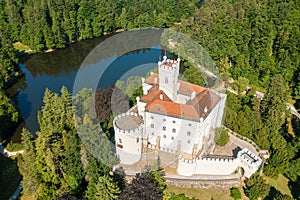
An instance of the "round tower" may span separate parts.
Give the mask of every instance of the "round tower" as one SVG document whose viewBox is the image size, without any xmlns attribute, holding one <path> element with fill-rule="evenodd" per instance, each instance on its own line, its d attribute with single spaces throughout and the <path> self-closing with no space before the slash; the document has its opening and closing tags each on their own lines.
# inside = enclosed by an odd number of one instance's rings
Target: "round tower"
<svg viewBox="0 0 300 200">
<path fill-rule="evenodd" d="M 114 118 L 113 124 L 115 132 L 115 137 L 116 153 L 120 163 L 129 165 L 137 162 L 140 160 L 142 151 L 142 141 L 143 125 L 143 121 L 141 117 L 136 114 L 138 113 L 134 113 L 128 112 L 130 113 L 123 113 Z"/>
</svg>

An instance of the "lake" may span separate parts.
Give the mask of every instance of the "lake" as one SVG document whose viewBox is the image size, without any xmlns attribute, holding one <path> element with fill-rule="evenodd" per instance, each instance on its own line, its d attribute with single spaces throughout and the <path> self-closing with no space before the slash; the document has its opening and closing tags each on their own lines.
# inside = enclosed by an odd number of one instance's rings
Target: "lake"
<svg viewBox="0 0 300 200">
<path fill-rule="evenodd" d="M 23 126 L 25 127 L 34 133 L 39 129 L 37 121 L 37 113 L 41 108 L 43 104 L 43 96 L 46 88 L 48 88 L 54 92 L 59 92 L 62 86 L 66 86 L 72 93 L 75 78 L 82 63 L 91 50 L 108 37 L 103 37 L 71 44 L 66 48 L 47 53 L 41 53 L 29 56 L 31 57 L 23 63 L 19 66 L 26 76 L 18 82 L 15 86 L 11 88 L 11 93 L 17 93 L 17 102 L 21 111 L 22 117 L 24 121 L 17 130 L 12 138 L 14 142 L 20 142 L 20 132 Z M 98 83 L 98 87 L 106 88 L 112 85 L 126 73 L 136 66 L 147 64 L 149 64 L 144 66 L 148 69 L 137 73 L 139 75 L 146 76 L 145 71 L 149 71 L 150 69 L 155 67 L 158 60 L 164 52 L 159 48 L 161 47 L 154 43 L 152 48 L 138 50 L 121 55 L 114 60 L 104 72 Z M 103 64 L 101 60 L 100 61 L 90 66 L 86 66 L 84 67 L 97 68 L 101 68 Z"/>
</svg>

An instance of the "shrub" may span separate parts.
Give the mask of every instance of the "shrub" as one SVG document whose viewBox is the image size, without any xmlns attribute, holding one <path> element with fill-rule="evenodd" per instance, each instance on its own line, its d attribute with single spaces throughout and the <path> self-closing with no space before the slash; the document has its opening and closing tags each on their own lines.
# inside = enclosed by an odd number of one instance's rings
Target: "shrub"
<svg viewBox="0 0 300 200">
<path fill-rule="evenodd" d="M 18 151 L 23 150 L 23 146 L 22 145 L 18 143 L 14 143 L 11 141 L 10 141 L 5 148 L 7 148 L 5 149 L 12 152 L 13 151 Z"/>
<path fill-rule="evenodd" d="M 228 143 L 229 139 L 229 136 L 227 132 L 223 130 L 220 135 L 219 138 L 218 138 L 216 143 L 218 143 L 216 144 L 220 146 L 224 146 Z"/>
<path fill-rule="evenodd" d="M 237 188 L 231 188 L 230 191 L 230 195 L 234 200 L 238 200 L 241 199 L 241 194 L 239 189 Z"/>
</svg>

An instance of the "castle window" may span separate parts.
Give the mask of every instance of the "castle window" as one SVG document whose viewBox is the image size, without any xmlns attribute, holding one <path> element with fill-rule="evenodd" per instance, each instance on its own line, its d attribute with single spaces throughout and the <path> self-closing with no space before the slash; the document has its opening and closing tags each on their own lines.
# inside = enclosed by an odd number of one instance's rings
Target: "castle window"
<svg viewBox="0 0 300 200">
<path fill-rule="evenodd" d="M 151 115 L 151 119 L 154 119 L 153 115 L 152 117 Z"/>
<path fill-rule="evenodd" d="M 154 128 L 154 124 L 151 124 L 151 128 Z"/>
<path fill-rule="evenodd" d="M 164 125 L 163 130 L 164 131 L 166 131 L 166 127 Z"/>
<path fill-rule="evenodd" d="M 165 83 L 168 84 L 168 77 L 165 77 Z"/>
<path fill-rule="evenodd" d="M 166 135 L 163 135 L 163 138 L 166 138 Z"/>
<path fill-rule="evenodd" d="M 166 119 L 163 119 L 163 121 L 166 121 Z"/>
<path fill-rule="evenodd" d="M 120 137 L 119 139 L 119 143 L 123 144 L 122 143 L 122 141 Z"/>
<path fill-rule="evenodd" d="M 173 133 L 176 133 L 176 129 L 174 127 L 172 130 Z"/>
<path fill-rule="evenodd" d="M 192 142 L 189 140 L 186 142 L 189 144 Z"/>
<path fill-rule="evenodd" d="M 176 123 L 176 121 L 174 120 L 171 122 Z"/>
<path fill-rule="evenodd" d="M 192 126 L 192 124 L 187 124 L 190 126 Z"/>
<path fill-rule="evenodd" d="M 174 137 L 171 137 L 172 140 L 174 140 Z"/>
<path fill-rule="evenodd" d="M 136 142 L 139 143 L 139 138 L 138 139 L 137 137 Z"/>
<path fill-rule="evenodd" d="M 188 136 L 191 136 L 191 132 L 189 130 L 187 133 Z"/>
<path fill-rule="evenodd" d="M 154 132 L 152 132 L 152 136 L 154 136 Z"/>
</svg>

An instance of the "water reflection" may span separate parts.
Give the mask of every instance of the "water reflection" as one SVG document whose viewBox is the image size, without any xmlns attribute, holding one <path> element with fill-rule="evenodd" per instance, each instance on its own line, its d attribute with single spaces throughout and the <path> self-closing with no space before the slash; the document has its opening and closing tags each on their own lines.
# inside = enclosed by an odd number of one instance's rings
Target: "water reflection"
<svg viewBox="0 0 300 200">
<path fill-rule="evenodd" d="M 22 70 L 25 76 L 9 90 L 11 94 L 17 94 L 17 102 L 20 108 L 24 121 L 22 125 L 20 125 L 13 138 L 16 142 L 20 136 L 20 132 L 23 125 L 33 133 L 34 133 L 38 130 L 37 115 L 37 111 L 40 110 L 43 104 L 43 96 L 46 88 L 48 88 L 54 92 L 59 92 L 63 85 L 67 87 L 71 92 L 76 75 L 79 68 L 85 58 L 92 49 L 105 39 L 104 37 L 91 40 L 84 41 L 76 44 L 72 44 L 67 48 L 48 53 L 44 53 L 32 55 L 24 64 Z M 94 67 L 98 68 L 102 66 L 102 62 L 112 57 L 117 58 L 104 73 L 98 84 L 98 87 L 108 87 L 116 82 L 121 76 L 134 67 L 142 64 L 151 63 L 156 63 L 159 57 L 162 53 L 158 46 L 154 47 L 156 48 L 137 50 L 121 56 L 116 52 L 112 55 L 107 52 L 99 52 L 99 61 L 85 67 L 90 68 Z M 118 40 L 119 48 L 129 48 L 127 43 L 124 47 L 124 42 Z M 156 66 L 154 64 L 148 67 L 150 69 Z M 154 46 L 156 43 L 152 41 Z M 142 73 L 138 75 L 146 75 Z M 88 79 L 85 80 L 88 84 Z"/>
</svg>

